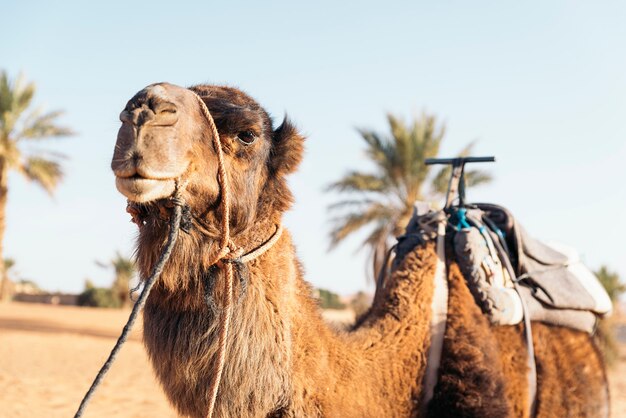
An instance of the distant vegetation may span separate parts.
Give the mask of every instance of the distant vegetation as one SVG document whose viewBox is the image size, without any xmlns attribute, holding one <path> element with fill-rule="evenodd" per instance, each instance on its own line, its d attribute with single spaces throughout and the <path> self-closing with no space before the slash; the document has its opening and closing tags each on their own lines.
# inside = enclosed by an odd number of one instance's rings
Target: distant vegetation
<svg viewBox="0 0 626 418">
<path fill-rule="evenodd" d="M 135 267 L 133 261 L 129 258 L 117 252 L 114 258 L 107 262 L 96 262 L 98 266 L 114 270 L 114 279 L 110 288 L 95 287 L 90 280 L 86 280 L 85 289 L 79 296 L 78 303 L 81 306 L 101 307 L 112 308 L 128 307 L 133 304 L 130 298 L 130 282 L 135 274 Z"/>
<path fill-rule="evenodd" d="M 78 305 L 82 306 L 110 308 L 121 308 L 122 303 L 119 297 L 112 289 L 108 288 L 95 287 L 91 281 L 87 280 L 85 284 L 85 290 L 78 296 Z"/>
<path fill-rule="evenodd" d="M 624 314 L 619 312 L 614 312 L 613 316 L 599 321 L 596 336 L 596 340 L 605 359 L 606 363 L 610 366 L 615 365 L 619 358 L 619 346 L 616 337 L 616 332 L 614 320 L 615 315 Z M 616 310 L 618 309 L 618 304 L 620 297 L 626 290 L 626 285 L 620 279 L 618 274 L 609 270 L 606 266 L 602 266 L 595 274 L 609 295 Z"/>
<path fill-rule="evenodd" d="M 335 293 L 328 290 L 322 289 L 318 289 L 320 305 L 322 309 L 343 309 L 347 307 L 340 299 L 339 295 Z"/>
<path fill-rule="evenodd" d="M 620 297 L 626 290 L 626 285 L 620 280 L 619 275 L 615 272 L 610 271 L 606 266 L 602 266 L 599 270 L 594 272 L 614 303 L 618 301 Z"/>
<path fill-rule="evenodd" d="M 114 278 L 111 290 L 119 301 L 121 305 L 126 307 L 131 305 L 130 294 L 130 283 L 135 273 L 135 266 L 133 261 L 129 258 L 122 255 L 121 253 L 117 252 L 114 258 L 107 262 L 95 262 L 101 267 L 108 269 L 113 269 L 114 273 Z"/>
</svg>

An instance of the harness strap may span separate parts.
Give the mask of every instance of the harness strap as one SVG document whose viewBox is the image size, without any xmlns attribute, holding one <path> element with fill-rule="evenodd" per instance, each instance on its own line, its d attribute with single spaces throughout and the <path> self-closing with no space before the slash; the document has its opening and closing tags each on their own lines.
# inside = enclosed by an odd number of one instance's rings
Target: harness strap
<svg viewBox="0 0 626 418">
<path fill-rule="evenodd" d="M 529 396 L 528 417 L 534 417 L 536 412 L 537 382 L 537 377 L 535 355 L 532 334 L 531 321 L 527 306 L 520 292 L 518 281 L 516 278 L 515 272 L 507 254 L 501 242 L 502 237 L 498 236 L 492 241 L 497 251 L 501 261 L 504 265 L 513 281 L 514 288 L 520 299 L 522 306 L 524 322 L 524 327 L 527 353 L 528 375 L 528 386 Z"/>
<path fill-rule="evenodd" d="M 422 417 L 426 416 L 427 408 L 428 404 L 434 395 L 434 389 L 436 385 L 438 376 L 438 371 L 442 355 L 443 343 L 446 327 L 448 304 L 448 289 L 447 274 L 445 260 L 445 230 L 446 220 L 438 222 L 436 247 L 437 257 L 436 268 L 434 278 L 434 287 L 433 298 L 431 306 L 432 312 L 430 327 L 430 346 L 428 350 L 426 368 L 423 380 L 423 390 L 422 401 L 420 407 L 420 413 Z"/>
<path fill-rule="evenodd" d="M 255 259 L 262 255 L 274 245 L 282 235 L 283 229 L 282 225 L 278 224 L 275 231 L 271 237 L 265 242 L 260 246 L 246 254 L 240 257 L 237 261 L 242 263 L 246 263 Z"/>
<path fill-rule="evenodd" d="M 524 320 L 525 337 L 528 355 L 527 357 L 528 369 L 528 377 L 529 403 L 528 407 L 529 417 L 534 417 L 536 413 L 537 389 L 537 377 L 534 344 L 532 338 L 532 332 L 530 316 L 527 306 L 520 292 L 518 283 L 514 281 L 514 287 L 520 298 L 522 305 Z"/>
</svg>

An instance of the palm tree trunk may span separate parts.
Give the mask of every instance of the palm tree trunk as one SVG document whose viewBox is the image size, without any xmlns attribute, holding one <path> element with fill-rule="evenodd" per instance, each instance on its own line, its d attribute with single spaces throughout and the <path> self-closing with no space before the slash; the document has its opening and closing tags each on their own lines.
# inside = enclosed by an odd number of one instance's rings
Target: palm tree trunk
<svg viewBox="0 0 626 418">
<path fill-rule="evenodd" d="M 9 290 L 8 278 L 6 274 L 4 259 L 4 247 L 3 243 L 6 224 L 5 220 L 8 186 L 8 172 L 5 161 L 1 161 L 0 164 L 0 302 L 1 302 L 8 298 Z"/>
</svg>

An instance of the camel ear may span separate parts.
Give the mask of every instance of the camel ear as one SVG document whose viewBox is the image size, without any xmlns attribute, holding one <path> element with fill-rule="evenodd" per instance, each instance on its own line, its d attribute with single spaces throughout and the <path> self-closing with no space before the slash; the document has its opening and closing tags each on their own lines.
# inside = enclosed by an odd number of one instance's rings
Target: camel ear
<svg viewBox="0 0 626 418">
<path fill-rule="evenodd" d="M 272 171 L 277 174 L 284 175 L 294 172 L 302 160 L 304 149 L 304 137 L 297 130 L 297 129 L 286 116 L 282 123 L 273 133 L 272 148 L 270 152 L 270 157 L 269 166 Z"/>
</svg>

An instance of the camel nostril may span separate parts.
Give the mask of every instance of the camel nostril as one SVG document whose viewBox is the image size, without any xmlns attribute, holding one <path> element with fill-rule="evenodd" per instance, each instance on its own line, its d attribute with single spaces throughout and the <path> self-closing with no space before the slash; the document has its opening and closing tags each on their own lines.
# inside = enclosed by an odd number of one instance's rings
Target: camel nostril
<svg viewBox="0 0 626 418">
<path fill-rule="evenodd" d="M 155 114 L 176 114 L 177 112 L 177 107 L 174 103 L 166 101 L 162 101 L 152 106 L 151 107 Z"/>
<path fill-rule="evenodd" d="M 177 109 L 174 107 L 165 107 L 167 108 L 158 109 L 157 112 L 159 114 L 175 114 L 177 113 Z"/>
<path fill-rule="evenodd" d="M 142 157 L 139 153 L 135 151 L 131 156 L 131 158 L 130 158 L 134 166 L 137 166 L 142 159 Z"/>
<path fill-rule="evenodd" d="M 154 114 L 156 117 L 155 121 L 152 123 L 156 126 L 168 126 L 172 125 L 176 123 L 178 119 L 177 111 L 177 107 L 174 103 L 168 102 L 161 102 L 155 106 L 154 110 Z"/>
</svg>

